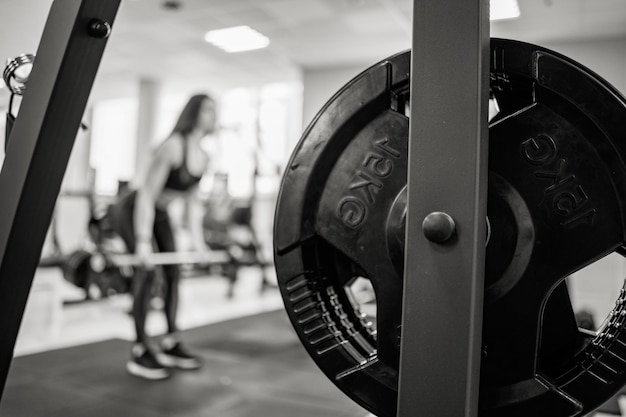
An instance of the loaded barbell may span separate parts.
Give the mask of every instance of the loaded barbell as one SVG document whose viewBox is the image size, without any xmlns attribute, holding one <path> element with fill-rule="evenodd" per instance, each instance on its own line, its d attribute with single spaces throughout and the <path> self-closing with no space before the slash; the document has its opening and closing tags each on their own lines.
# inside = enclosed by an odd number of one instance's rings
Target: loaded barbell
<svg viewBox="0 0 626 417">
<path fill-rule="evenodd" d="M 580 416 L 589 413 L 615 394 L 626 382 L 626 290 L 622 290 L 603 326 L 595 332 L 581 331 L 577 326 L 565 278 L 611 253 L 626 253 L 626 101 L 620 93 L 595 73 L 563 55 L 535 45 L 493 38 L 491 42 L 490 89 L 497 112 L 489 122 L 489 166 L 487 222 L 490 233 L 487 246 L 479 410 L 479 416 Z M 350 397 L 377 416 L 395 416 L 400 349 L 406 212 L 410 51 L 387 58 L 358 75 L 329 100 L 307 128 L 290 159 L 281 184 L 274 225 L 275 263 L 279 285 L 289 318 L 306 350 L 329 379 Z M 351 291 L 356 282 L 368 281 L 375 297 L 374 313 L 366 313 Z"/>
<path fill-rule="evenodd" d="M 70 283 L 85 290 L 88 298 L 96 298 L 90 292 L 90 287 L 96 284 L 102 294 L 107 295 L 127 292 L 135 268 L 144 268 L 151 269 L 155 267 L 171 265 L 198 265 L 214 272 L 217 267 L 218 272 L 230 279 L 229 296 L 233 296 L 233 285 L 237 277 L 237 268 L 243 266 L 257 266 L 266 267 L 267 264 L 249 256 L 239 246 L 233 246 L 223 250 L 212 250 L 204 252 L 194 251 L 182 252 L 155 252 L 144 258 L 141 258 L 135 254 L 95 251 L 78 250 L 71 254 L 62 262 L 63 276 Z M 263 291 L 268 285 L 264 274 Z"/>
</svg>

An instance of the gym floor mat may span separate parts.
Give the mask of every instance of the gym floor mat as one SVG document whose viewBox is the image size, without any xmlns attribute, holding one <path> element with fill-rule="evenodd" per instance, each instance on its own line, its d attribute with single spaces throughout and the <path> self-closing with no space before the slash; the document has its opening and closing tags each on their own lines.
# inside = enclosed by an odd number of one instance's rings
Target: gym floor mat
<svg viewBox="0 0 626 417">
<path fill-rule="evenodd" d="M 4 417 L 55 417 L 131 415 L 135 417 L 205 417 L 209 416 L 230 417 L 261 416 L 284 417 L 364 417 L 367 412 L 339 391 L 321 372 L 306 353 L 291 326 L 284 311 L 280 310 L 182 331 L 182 338 L 192 350 L 203 358 L 205 365 L 200 371 L 175 371 L 170 379 L 159 381 L 146 381 L 127 374 L 125 368 L 130 346 L 128 342 L 116 339 L 14 358 L 0 406 L 0 415 Z"/>
</svg>

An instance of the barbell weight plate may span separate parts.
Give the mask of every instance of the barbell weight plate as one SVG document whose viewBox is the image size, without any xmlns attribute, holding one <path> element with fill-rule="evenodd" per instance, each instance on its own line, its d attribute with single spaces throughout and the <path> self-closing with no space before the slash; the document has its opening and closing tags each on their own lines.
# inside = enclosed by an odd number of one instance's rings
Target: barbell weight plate
<svg viewBox="0 0 626 417">
<path fill-rule="evenodd" d="M 66 258 L 62 264 L 63 277 L 70 283 L 80 288 L 85 288 L 88 276 L 90 272 L 90 261 L 92 254 L 84 250 L 80 249 L 73 252 Z"/>
<path fill-rule="evenodd" d="M 595 334 L 578 330 L 565 278 L 612 252 L 624 252 L 624 212 L 626 205 L 626 101 L 612 86 L 591 71 L 563 55 L 534 45 L 492 38 L 491 49 L 490 88 L 499 112 L 489 123 L 488 221 L 490 234 L 487 246 L 479 412 L 481 416 L 526 416 L 530 415 L 583 416 L 615 394 L 626 383 L 626 296 L 623 290 L 605 325 Z M 395 416 L 401 328 L 406 193 L 410 52 L 401 53 L 378 63 L 357 76 L 330 99 L 307 128 L 287 165 L 278 199 L 274 227 L 275 261 L 279 285 L 288 315 L 302 343 L 318 366 L 342 391 L 377 416 Z M 369 284 L 375 298 L 375 304 L 356 303 L 354 287 Z"/>
</svg>

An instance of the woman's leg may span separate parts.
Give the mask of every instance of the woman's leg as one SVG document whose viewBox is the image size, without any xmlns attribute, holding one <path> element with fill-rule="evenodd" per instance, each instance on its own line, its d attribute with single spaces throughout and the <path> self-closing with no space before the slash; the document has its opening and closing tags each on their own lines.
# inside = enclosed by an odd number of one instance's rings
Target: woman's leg
<svg viewBox="0 0 626 417">
<path fill-rule="evenodd" d="M 135 269 L 132 285 L 132 294 L 133 298 L 132 315 L 134 320 L 136 335 L 136 342 L 138 343 L 147 344 L 146 321 L 150 307 L 152 293 L 152 289 L 154 281 L 154 271 L 149 270 L 140 267 Z"/>
<path fill-rule="evenodd" d="M 158 354 L 159 362 L 167 366 L 190 370 L 200 368 L 202 364 L 200 359 L 186 350 L 180 342 L 177 333 L 178 329 L 177 324 L 177 318 L 179 298 L 180 270 L 178 265 L 164 266 L 165 286 L 164 305 L 168 328 L 168 333 L 161 341 L 162 352 Z M 154 234 L 159 250 L 165 252 L 172 252 L 176 250 L 173 232 L 167 214 L 157 212 L 155 219 L 155 227 Z"/>
<path fill-rule="evenodd" d="M 139 267 L 134 268 L 134 274 L 132 279 L 131 288 L 133 299 L 132 314 L 134 321 L 137 343 L 145 344 L 147 340 L 145 325 L 147 316 L 150 306 L 150 300 L 151 290 L 154 279 L 154 273 L 143 268 Z M 112 220 L 112 226 L 124 242 L 129 252 L 134 254 L 136 241 L 134 230 L 134 193 L 123 199 L 110 209 L 110 213 Z"/>
<path fill-rule="evenodd" d="M 180 270 L 178 265 L 164 265 L 163 267 L 165 282 L 164 307 L 168 329 L 168 333 L 172 334 L 177 332 L 177 317 L 179 297 Z M 175 241 L 168 214 L 162 210 L 158 210 L 155 214 L 155 223 L 153 232 L 159 252 L 175 252 L 176 248 Z"/>
<path fill-rule="evenodd" d="M 134 271 L 133 280 L 131 285 L 133 300 L 132 314 L 136 333 L 136 340 L 131 351 L 131 358 L 126 365 L 128 372 L 136 376 L 152 380 L 166 378 L 170 375 L 170 371 L 160 364 L 149 347 L 145 328 L 146 320 L 150 307 L 151 293 L 155 272 L 138 266 Z M 124 198 L 110 209 L 111 223 L 113 227 L 123 240 L 129 252 L 134 254 L 135 248 L 135 240 L 133 219 L 134 215 L 134 192 Z"/>
</svg>

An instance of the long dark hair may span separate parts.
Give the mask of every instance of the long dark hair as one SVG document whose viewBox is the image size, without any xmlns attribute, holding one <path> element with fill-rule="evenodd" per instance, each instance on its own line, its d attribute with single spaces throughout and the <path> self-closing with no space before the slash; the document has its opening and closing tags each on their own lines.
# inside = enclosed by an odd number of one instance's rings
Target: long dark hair
<svg viewBox="0 0 626 417">
<path fill-rule="evenodd" d="M 186 136 L 197 126 L 201 105 L 204 100 L 214 101 L 211 97 L 206 94 L 196 94 L 189 99 L 182 111 L 173 129 L 172 134 L 177 133 L 181 134 L 182 136 Z"/>
</svg>

